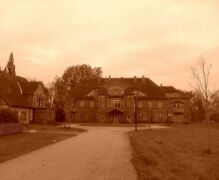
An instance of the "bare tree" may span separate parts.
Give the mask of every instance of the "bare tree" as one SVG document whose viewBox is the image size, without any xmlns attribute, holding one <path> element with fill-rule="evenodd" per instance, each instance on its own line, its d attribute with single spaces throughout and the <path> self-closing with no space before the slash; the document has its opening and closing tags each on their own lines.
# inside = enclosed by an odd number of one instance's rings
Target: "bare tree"
<svg viewBox="0 0 219 180">
<path fill-rule="evenodd" d="M 206 61 L 202 55 L 197 61 L 195 66 L 191 68 L 193 77 L 195 82 L 195 88 L 200 94 L 202 98 L 204 107 L 205 120 L 207 123 L 207 145 L 208 143 L 207 149 L 207 153 L 211 153 L 210 146 L 210 107 L 210 100 L 211 94 L 209 86 L 209 82 L 210 72 L 212 66 L 211 64 L 207 64 Z"/>
</svg>

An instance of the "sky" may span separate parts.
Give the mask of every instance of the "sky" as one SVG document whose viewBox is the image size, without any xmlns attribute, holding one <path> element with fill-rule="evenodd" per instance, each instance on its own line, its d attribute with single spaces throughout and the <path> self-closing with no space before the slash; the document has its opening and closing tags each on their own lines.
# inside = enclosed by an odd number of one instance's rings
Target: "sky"
<svg viewBox="0 0 219 180">
<path fill-rule="evenodd" d="M 14 53 L 16 69 L 16 74 L 33 79 L 41 80 L 46 84 L 54 80 L 55 76 L 61 76 L 68 66 L 80 64 L 89 64 L 93 67 L 102 67 L 104 77 L 133 77 L 135 76 L 140 77 L 144 76 L 149 78 L 158 84 L 171 85 L 184 90 L 191 89 L 190 83 L 193 84 L 191 72 L 191 68 L 200 56 L 203 56 L 208 64 L 212 64 L 210 83 L 211 89 L 219 89 L 218 76 L 219 78 L 219 0 L 213 0 L 102 0 L 7 0 L 8 1 L 0 0 L 0 63 L 1 67 L 5 66 L 9 58 L 10 52 Z"/>
</svg>

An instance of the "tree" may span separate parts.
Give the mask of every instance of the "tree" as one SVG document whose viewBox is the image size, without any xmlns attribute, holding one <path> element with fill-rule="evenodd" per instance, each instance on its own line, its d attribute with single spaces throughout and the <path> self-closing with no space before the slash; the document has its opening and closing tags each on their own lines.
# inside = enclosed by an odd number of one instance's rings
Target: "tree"
<svg viewBox="0 0 219 180">
<path fill-rule="evenodd" d="M 209 118 L 210 114 L 210 96 L 211 94 L 209 86 L 209 80 L 210 74 L 211 64 L 209 65 L 207 64 L 205 59 L 201 56 L 196 63 L 196 65 L 190 70 L 192 70 L 192 74 L 195 82 L 195 87 L 196 91 L 200 94 L 202 101 L 204 109 L 204 112 L 205 120 L 207 123 L 207 145 L 208 143 L 207 149 L 207 153 L 209 153 L 211 152 L 210 147 L 210 122 Z"/>
<path fill-rule="evenodd" d="M 210 119 L 214 121 L 219 122 L 219 90 L 215 91 L 211 96 L 211 114 Z"/>
<path fill-rule="evenodd" d="M 56 77 L 55 79 L 50 86 L 50 91 L 53 95 L 55 108 L 56 112 L 56 119 L 57 121 L 64 120 L 66 117 L 66 105 L 70 97 L 68 96 L 69 92 L 69 90 L 79 83 L 89 79 L 100 78 L 102 75 L 102 68 L 98 67 L 93 68 L 89 65 L 83 64 L 81 65 L 71 66 L 67 68 L 66 69 L 63 74 L 62 77 Z"/>
<path fill-rule="evenodd" d="M 14 59 L 12 51 L 9 58 L 9 60 L 6 67 L 5 66 L 5 70 L 7 73 L 15 76 L 16 75 L 15 68 Z"/>
<path fill-rule="evenodd" d="M 191 104 L 191 118 L 193 122 L 199 122 L 203 120 L 204 120 L 205 116 L 204 118 L 204 109 L 203 100 L 199 92 L 196 91 L 192 93 Z"/>
<path fill-rule="evenodd" d="M 0 71 L 0 96 L 5 96 L 6 94 L 11 92 L 11 89 L 8 84 L 3 81 L 5 80 L 3 79 L 8 78 L 6 72 Z"/>
<path fill-rule="evenodd" d="M 69 81 L 70 79 L 71 83 L 71 86 L 73 86 L 80 82 L 81 82 L 88 79 L 93 79 L 98 78 L 102 76 L 102 68 L 100 67 L 96 67 L 92 68 L 91 66 L 86 64 L 82 64 L 82 65 L 71 66 L 67 68 L 62 76 L 62 80 L 65 82 Z"/>
<path fill-rule="evenodd" d="M 219 90 L 215 91 L 211 96 L 211 106 L 213 110 L 218 109 L 219 109 Z"/>
</svg>

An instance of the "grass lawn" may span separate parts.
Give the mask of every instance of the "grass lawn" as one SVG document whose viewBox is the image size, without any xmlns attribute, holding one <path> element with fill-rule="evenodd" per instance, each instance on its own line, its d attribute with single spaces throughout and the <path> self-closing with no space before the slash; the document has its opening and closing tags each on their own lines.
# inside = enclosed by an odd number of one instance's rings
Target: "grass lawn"
<svg viewBox="0 0 219 180">
<path fill-rule="evenodd" d="M 210 180 L 214 180 L 219 179 L 219 124 L 212 124 L 210 132 L 210 143 L 212 154 L 206 154 L 207 144 L 207 130 L 206 125 L 202 124 L 189 124 L 187 125 L 174 125 L 169 129 L 164 129 L 144 130 L 136 132 L 130 132 L 130 140 L 133 151 L 133 157 L 132 161 L 138 173 L 139 179 L 185 179 Z"/>
<path fill-rule="evenodd" d="M 97 126 L 102 127 L 133 127 L 134 129 L 135 124 L 129 123 L 115 123 L 111 122 L 107 123 L 101 122 L 103 123 L 77 123 L 81 126 L 95 126 L 99 127 Z M 138 127 L 144 127 L 149 126 L 145 123 L 138 123 Z"/>
<path fill-rule="evenodd" d="M 23 128 L 26 130 L 35 129 L 39 131 L 36 133 L 23 133 L 14 135 L 0 136 L 0 163 L 2 162 L 16 157 L 38 149 L 48 145 L 53 144 L 62 140 L 64 140 L 85 131 L 85 130 L 78 128 L 58 128 L 57 126 L 39 125 L 27 125 Z M 65 133 L 66 131 L 70 133 Z M 48 132 L 50 133 L 45 133 Z"/>
<path fill-rule="evenodd" d="M 87 130 L 85 130 L 80 128 L 74 127 L 68 128 L 68 126 L 67 126 L 64 128 L 60 126 L 56 125 L 49 125 L 33 124 L 27 124 L 29 125 L 25 125 L 24 124 L 23 129 L 28 131 L 29 130 L 34 130 L 32 129 L 39 131 L 51 131 L 66 132 L 83 132 Z"/>
</svg>

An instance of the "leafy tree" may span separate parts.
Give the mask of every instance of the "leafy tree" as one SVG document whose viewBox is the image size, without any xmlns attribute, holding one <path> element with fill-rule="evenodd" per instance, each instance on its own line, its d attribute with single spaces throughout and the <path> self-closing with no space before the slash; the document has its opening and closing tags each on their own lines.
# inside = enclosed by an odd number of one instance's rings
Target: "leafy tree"
<svg viewBox="0 0 219 180">
<path fill-rule="evenodd" d="M 214 110 L 219 109 L 219 90 L 215 91 L 211 96 L 211 104 L 212 110 Z"/>
<path fill-rule="evenodd" d="M 18 122 L 18 118 L 15 112 L 12 111 L 8 109 L 3 108 L 1 109 L 0 110 L 0 124 L 3 123 L 14 123 Z"/>
<path fill-rule="evenodd" d="M 218 90 L 214 92 L 211 97 L 211 112 L 210 119 L 214 121 L 219 122 L 219 90 Z"/>
<path fill-rule="evenodd" d="M 65 103 L 64 105 L 65 99 L 66 89 L 65 82 L 59 77 L 55 77 L 54 81 L 49 85 L 49 89 L 48 87 L 51 96 L 52 102 L 56 111 L 56 121 L 61 122 L 65 120 L 65 114 L 64 109 Z"/>
<path fill-rule="evenodd" d="M 65 82 L 69 81 L 70 79 L 71 83 L 71 86 L 73 86 L 82 81 L 89 79 L 94 79 L 102 76 L 102 68 L 98 67 L 92 68 L 90 65 L 84 64 L 81 65 L 71 66 L 67 68 L 62 76 L 62 80 Z"/>
<path fill-rule="evenodd" d="M 66 69 L 63 74 L 62 77 L 56 77 L 54 81 L 51 84 L 49 89 L 53 97 L 55 109 L 56 111 L 56 120 L 59 121 L 64 121 L 66 115 L 65 111 L 66 105 L 70 97 L 68 97 L 69 92 L 73 87 L 79 83 L 84 81 L 85 80 L 91 79 L 98 78 L 102 76 L 102 68 L 100 67 L 95 67 L 93 68 L 89 65 L 83 64 L 81 65 L 71 66 L 67 68 Z"/>
<path fill-rule="evenodd" d="M 7 73 L 15 76 L 16 75 L 15 68 L 14 59 L 12 51 L 9 58 L 9 60 L 6 67 L 5 66 L 5 70 Z"/>
</svg>

